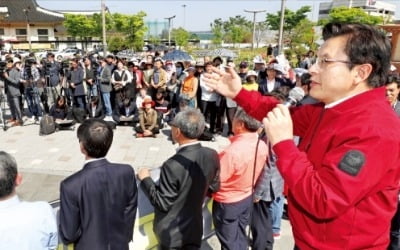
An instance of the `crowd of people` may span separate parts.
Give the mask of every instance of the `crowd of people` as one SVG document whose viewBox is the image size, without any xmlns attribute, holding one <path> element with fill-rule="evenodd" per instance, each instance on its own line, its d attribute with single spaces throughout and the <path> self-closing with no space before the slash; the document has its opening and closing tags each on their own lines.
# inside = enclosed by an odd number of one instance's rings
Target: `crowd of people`
<svg viewBox="0 0 400 250">
<path fill-rule="evenodd" d="M 53 53 L 48 53 L 46 58 L 37 61 L 33 54 L 24 58 L 17 55 L 4 55 L 7 65 L 2 74 L 8 104 L 12 115 L 7 121 L 9 126 L 21 126 L 27 120 L 22 117 L 29 117 L 28 122 L 38 123 L 46 113 L 55 119 L 59 129 L 70 129 L 76 122 L 80 123 L 87 118 L 100 118 L 118 125 L 132 126 L 137 133 L 137 137 L 152 137 L 179 112 L 180 105 L 197 108 L 205 115 L 208 123 L 207 131 L 212 135 L 224 133 L 224 124 L 225 118 L 228 125 L 227 136 L 233 136 L 232 122 L 237 106 L 233 100 L 225 97 L 207 87 L 203 78 L 204 72 L 211 72 L 212 67 L 223 68 L 228 65 L 235 66 L 231 58 L 224 59 L 220 57 L 211 58 L 205 57 L 202 63 L 162 60 L 157 53 L 150 52 L 143 58 L 121 58 L 111 55 L 102 58 L 92 54 L 84 55 L 77 55 L 68 61 L 58 62 Z M 300 77 L 308 70 L 299 68 L 295 71 L 289 67 L 286 59 L 279 60 L 270 55 L 267 61 L 258 56 L 252 62 L 244 61 L 238 63 L 237 72 L 241 76 L 243 85 L 246 89 L 259 91 L 264 95 L 276 95 L 284 98 L 290 88 L 302 85 Z"/>
<path fill-rule="evenodd" d="M 61 199 L 59 233 L 64 243 L 73 243 L 76 249 L 128 249 L 138 204 L 135 173 L 130 165 L 109 163 L 105 158 L 113 140 L 113 131 L 109 121 L 134 127 L 138 137 L 151 137 L 158 133 L 164 120 L 169 124 L 173 141 L 179 144 L 175 154 L 163 163 L 158 183 L 153 180 L 148 169 L 140 169 L 137 174 L 141 187 L 155 209 L 153 228 L 161 249 L 200 249 L 203 230 L 202 207 L 206 196 L 213 199 L 212 216 L 216 233 L 222 249 L 272 249 L 274 241 L 280 234 L 280 223 L 285 195 L 288 201 L 289 217 L 297 249 L 400 249 L 399 179 L 400 137 L 396 127 L 400 125 L 400 76 L 390 66 L 390 45 L 386 37 L 374 27 L 358 24 L 339 24 L 329 23 L 323 29 L 324 42 L 314 59 L 314 63 L 306 68 L 293 70 L 279 57 L 268 62 L 255 58 L 253 71 L 249 69 L 249 62 L 240 62 L 238 69 L 230 58 L 225 62 L 219 57 L 204 61 L 204 65 L 167 61 L 149 56 L 142 63 L 119 60 L 110 55 L 103 59 L 98 70 L 91 74 L 90 59 L 73 60 L 69 72 L 60 76 L 63 80 L 49 90 L 60 94 L 49 111 L 61 120 L 66 112 L 65 105 L 71 105 L 77 109 L 86 110 L 91 119 L 82 120 L 77 132 L 80 148 L 85 160 L 83 169 L 64 180 L 60 186 Z M 15 160 L 5 152 L 0 152 L 0 218 L 7 217 L 11 207 L 25 209 L 15 193 L 15 188 L 21 180 L 17 172 Z M 231 144 L 221 152 L 202 146 L 199 141 L 209 121 L 209 133 L 221 133 L 225 113 Z M 35 217 L 49 223 L 41 237 L 31 234 L 31 241 L 46 243 L 50 249 L 57 230 L 46 205 Z M 283 105 L 291 88 L 301 87 L 306 95 L 294 108 Z M 0 246 L 23 246 L 11 236 L 4 223 L 0 223 L 0 231 L 9 241 L 0 240 Z M 10 72 L 5 77 L 11 87 L 30 79 L 12 77 L 19 72 Z M 21 122 L 16 110 L 21 99 L 11 99 L 16 126 Z M 31 203 L 31 207 L 40 207 L 41 203 Z M 21 64 L 17 60 L 13 67 Z M 87 77 L 97 75 L 97 79 Z"/>
</svg>

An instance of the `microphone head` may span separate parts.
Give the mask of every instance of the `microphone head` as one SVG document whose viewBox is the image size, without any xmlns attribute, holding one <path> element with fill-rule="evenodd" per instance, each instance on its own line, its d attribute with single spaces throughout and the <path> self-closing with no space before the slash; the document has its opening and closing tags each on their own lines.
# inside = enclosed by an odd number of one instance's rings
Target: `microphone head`
<svg viewBox="0 0 400 250">
<path fill-rule="evenodd" d="M 300 87 L 295 87 L 289 91 L 289 98 L 297 103 L 303 99 L 305 95 L 305 94 L 304 90 Z"/>
</svg>

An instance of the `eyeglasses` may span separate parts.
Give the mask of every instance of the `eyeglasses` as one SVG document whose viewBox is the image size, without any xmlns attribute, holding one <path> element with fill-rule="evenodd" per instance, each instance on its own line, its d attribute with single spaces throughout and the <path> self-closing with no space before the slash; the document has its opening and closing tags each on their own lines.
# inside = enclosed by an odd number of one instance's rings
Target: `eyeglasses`
<svg viewBox="0 0 400 250">
<path fill-rule="evenodd" d="M 344 60 L 337 59 L 321 58 L 317 57 L 315 64 L 320 68 L 321 68 L 325 65 L 329 63 L 337 62 L 342 63 L 348 64 L 352 64 L 352 62 Z"/>
</svg>

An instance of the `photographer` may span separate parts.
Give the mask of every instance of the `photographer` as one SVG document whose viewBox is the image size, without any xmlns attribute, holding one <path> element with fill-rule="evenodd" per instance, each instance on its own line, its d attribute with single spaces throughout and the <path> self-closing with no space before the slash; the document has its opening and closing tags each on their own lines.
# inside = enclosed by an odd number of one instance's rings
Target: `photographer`
<svg viewBox="0 0 400 250">
<path fill-rule="evenodd" d="M 26 58 L 25 61 L 24 67 L 22 70 L 22 79 L 21 81 L 24 85 L 25 89 L 24 93 L 30 113 L 32 113 L 31 122 L 38 122 L 42 115 L 42 110 L 40 102 L 40 93 L 37 85 L 40 78 L 40 74 L 38 69 L 37 64 L 34 58 Z"/>
<path fill-rule="evenodd" d="M 68 71 L 67 79 L 71 93 L 73 97 L 73 106 L 78 108 L 85 109 L 86 105 L 86 103 L 85 92 L 83 83 L 84 77 L 84 73 L 83 68 L 79 66 L 79 62 L 78 59 L 73 59 L 71 62 L 71 68 L 69 72 Z"/>
<path fill-rule="evenodd" d="M 7 96 L 7 100 L 9 101 L 10 109 L 12 117 L 11 121 L 13 126 L 23 126 L 21 107 L 20 106 L 19 100 L 21 96 L 20 87 L 21 82 L 22 84 L 21 77 L 21 62 L 18 58 L 14 58 L 13 63 L 13 67 L 5 71 L 3 75 L 5 79 L 6 90 Z"/>
<path fill-rule="evenodd" d="M 55 60 L 55 55 L 52 53 L 48 53 L 47 56 L 47 60 L 45 63 L 43 73 L 44 71 L 44 76 L 46 84 L 46 90 L 47 96 L 48 106 L 52 106 L 60 93 L 61 89 L 61 85 L 60 84 L 63 73 L 61 65 L 56 61 Z"/>
</svg>

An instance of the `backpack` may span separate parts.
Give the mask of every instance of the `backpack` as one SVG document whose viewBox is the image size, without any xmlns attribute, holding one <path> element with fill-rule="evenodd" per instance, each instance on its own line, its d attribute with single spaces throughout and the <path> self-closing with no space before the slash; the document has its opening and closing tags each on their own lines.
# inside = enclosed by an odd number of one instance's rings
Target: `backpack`
<svg viewBox="0 0 400 250">
<path fill-rule="evenodd" d="M 203 133 L 202 133 L 198 139 L 200 141 L 215 141 L 215 139 L 214 135 L 210 132 L 208 128 L 205 128 Z"/>
<path fill-rule="evenodd" d="M 86 118 L 86 110 L 81 108 L 74 107 L 72 110 L 72 115 L 74 120 L 78 123 L 83 123 L 83 122 Z"/>
<path fill-rule="evenodd" d="M 56 127 L 54 119 L 52 116 L 45 114 L 47 115 L 44 115 L 40 122 L 39 131 L 39 135 L 43 136 L 44 135 L 48 135 L 53 133 L 56 131 Z"/>
</svg>

